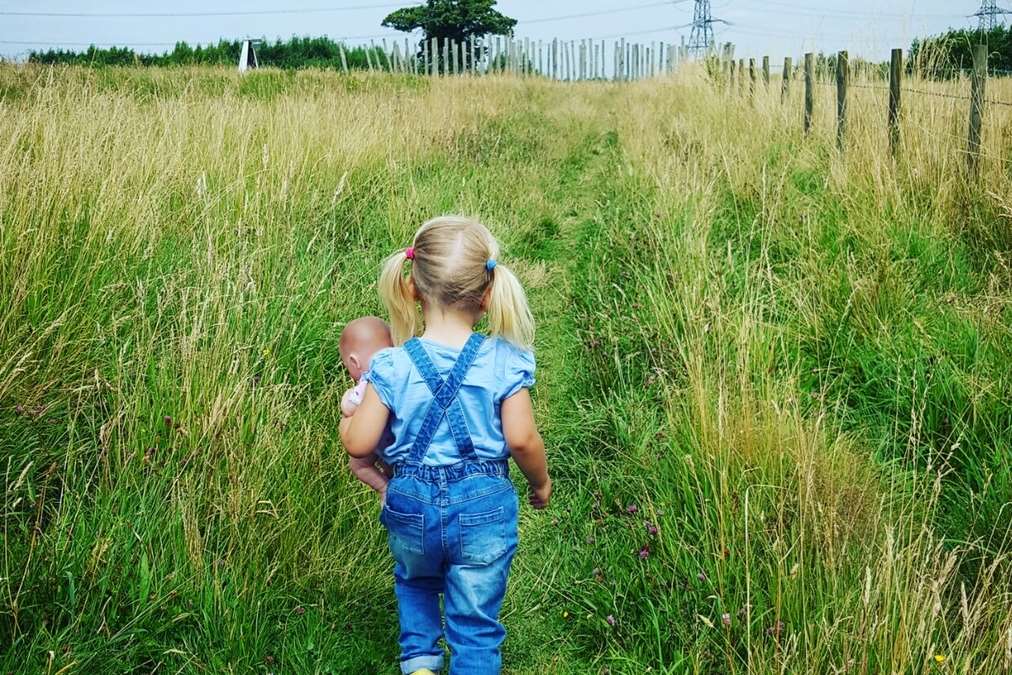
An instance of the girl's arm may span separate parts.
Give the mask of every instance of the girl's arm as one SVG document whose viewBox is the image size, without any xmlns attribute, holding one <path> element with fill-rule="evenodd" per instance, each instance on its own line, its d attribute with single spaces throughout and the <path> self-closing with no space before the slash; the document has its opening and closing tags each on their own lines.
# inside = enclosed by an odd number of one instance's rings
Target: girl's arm
<svg viewBox="0 0 1012 675">
<path fill-rule="evenodd" d="M 373 453 L 380 441 L 389 420 L 389 410 L 384 406 L 371 383 L 366 388 L 363 401 L 353 416 L 343 418 L 340 424 L 340 431 L 343 443 L 349 455 L 356 458 L 365 458 Z"/>
<path fill-rule="evenodd" d="M 545 508 L 551 499 L 552 483 L 549 476 L 544 444 L 535 423 L 531 398 L 528 389 L 523 389 L 501 403 L 501 418 L 504 435 L 512 457 L 527 479 L 531 490 L 530 501 L 535 508 Z"/>
</svg>

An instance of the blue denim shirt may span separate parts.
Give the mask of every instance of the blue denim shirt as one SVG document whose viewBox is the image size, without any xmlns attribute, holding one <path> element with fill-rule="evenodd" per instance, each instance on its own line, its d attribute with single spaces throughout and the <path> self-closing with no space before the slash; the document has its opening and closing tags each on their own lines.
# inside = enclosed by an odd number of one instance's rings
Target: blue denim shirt
<svg viewBox="0 0 1012 675">
<path fill-rule="evenodd" d="M 458 395 L 476 454 L 480 460 L 496 460 L 509 458 L 509 452 L 503 435 L 500 412 L 502 401 L 523 389 L 534 386 L 535 361 L 533 353 L 522 349 L 501 338 L 493 337 L 483 342 L 473 365 L 465 377 Z M 394 439 L 388 446 L 378 451 L 380 458 L 392 466 L 406 460 L 432 398 L 432 393 L 403 347 L 384 349 L 373 356 L 368 374 L 363 377 L 373 386 L 381 401 L 391 412 L 389 429 Z M 422 464 L 433 466 L 443 466 L 462 461 L 445 419 L 440 424 Z M 461 350 L 423 339 L 421 344 L 441 376 L 445 378 L 456 362 Z"/>
</svg>

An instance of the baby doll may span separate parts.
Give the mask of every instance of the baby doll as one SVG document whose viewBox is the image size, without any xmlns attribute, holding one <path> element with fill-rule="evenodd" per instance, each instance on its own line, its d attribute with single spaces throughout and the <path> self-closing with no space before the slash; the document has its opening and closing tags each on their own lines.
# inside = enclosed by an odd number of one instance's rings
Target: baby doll
<svg viewBox="0 0 1012 675">
<path fill-rule="evenodd" d="M 368 316 L 351 321 L 342 331 L 339 347 L 343 363 L 352 378 L 357 384 L 343 395 L 341 403 L 342 415 L 351 418 L 362 401 L 367 383 L 363 375 L 367 372 L 373 355 L 380 350 L 393 346 L 390 329 L 386 323 L 377 317 Z M 359 480 L 376 491 L 381 497 L 385 495 L 389 470 L 374 454 L 364 458 L 350 458 L 350 469 Z"/>
</svg>

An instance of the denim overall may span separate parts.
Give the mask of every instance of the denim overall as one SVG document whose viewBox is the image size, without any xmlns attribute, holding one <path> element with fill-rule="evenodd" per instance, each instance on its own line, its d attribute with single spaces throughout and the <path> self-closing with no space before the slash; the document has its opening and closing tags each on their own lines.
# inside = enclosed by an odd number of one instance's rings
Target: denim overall
<svg viewBox="0 0 1012 675">
<path fill-rule="evenodd" d="M 389 543 L 395 562 L 395 591 L 399 606 L 402 673 L 411 673 L 424 667 L 437 672 L 443 665 L 443 652 L 438 642 L 443 633 L 439 595 L 443 595 L 445 610 L 445 637 L 451 652 L 450 675 L 489 675 L 501 671 L 501 647 L 506 631 L 498 620 L 510 566 L 518 541 L 517 526 L 518 500 L 509 477 L 508 460 L 481 461 L 476 454 L 457 393 L 483 342 L 485 336 L 473 334 L 444 382 L 417 338 L 406 343 L 405 348 L 413 364 L 425 380 L 433 396 L 407 460 L 395 466 L 380 519 L 389 532 Z M 446 419 L 461 461 L 445 466 L 426 466 L 422 462 L 436 432 Z"/>
</svg>

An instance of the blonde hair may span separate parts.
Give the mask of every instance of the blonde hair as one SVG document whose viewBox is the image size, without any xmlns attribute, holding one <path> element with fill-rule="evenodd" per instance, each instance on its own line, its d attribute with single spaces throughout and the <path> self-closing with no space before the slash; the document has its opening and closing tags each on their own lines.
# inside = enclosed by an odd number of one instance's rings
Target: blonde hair
<svg viewBox="0 0 1012 675">
<path fill-rule="evenodd" d="M 522 285 L 510 270 L 498 262 L 499 244 L 487 228 L 477 220 L 458 216 L 444 216 L 427 221 L 417 232 L 412 246 L 413 258 L 410 272 L 417 294 L 424 302 L 471 312 L 478 316 L 488 292 L 487 309 L 490 334 L 501 336 L 521 348 L 532 349 L 534 336 L 534 323 Z M 394 343 L 399 345 L 417 334 L 420 322 L 408 278 L 403 272 L 409 250 L 402 250 L 389 257 L 384 264 L 379 281 L 379 292 L 390 315 Z"/>
</svg>

